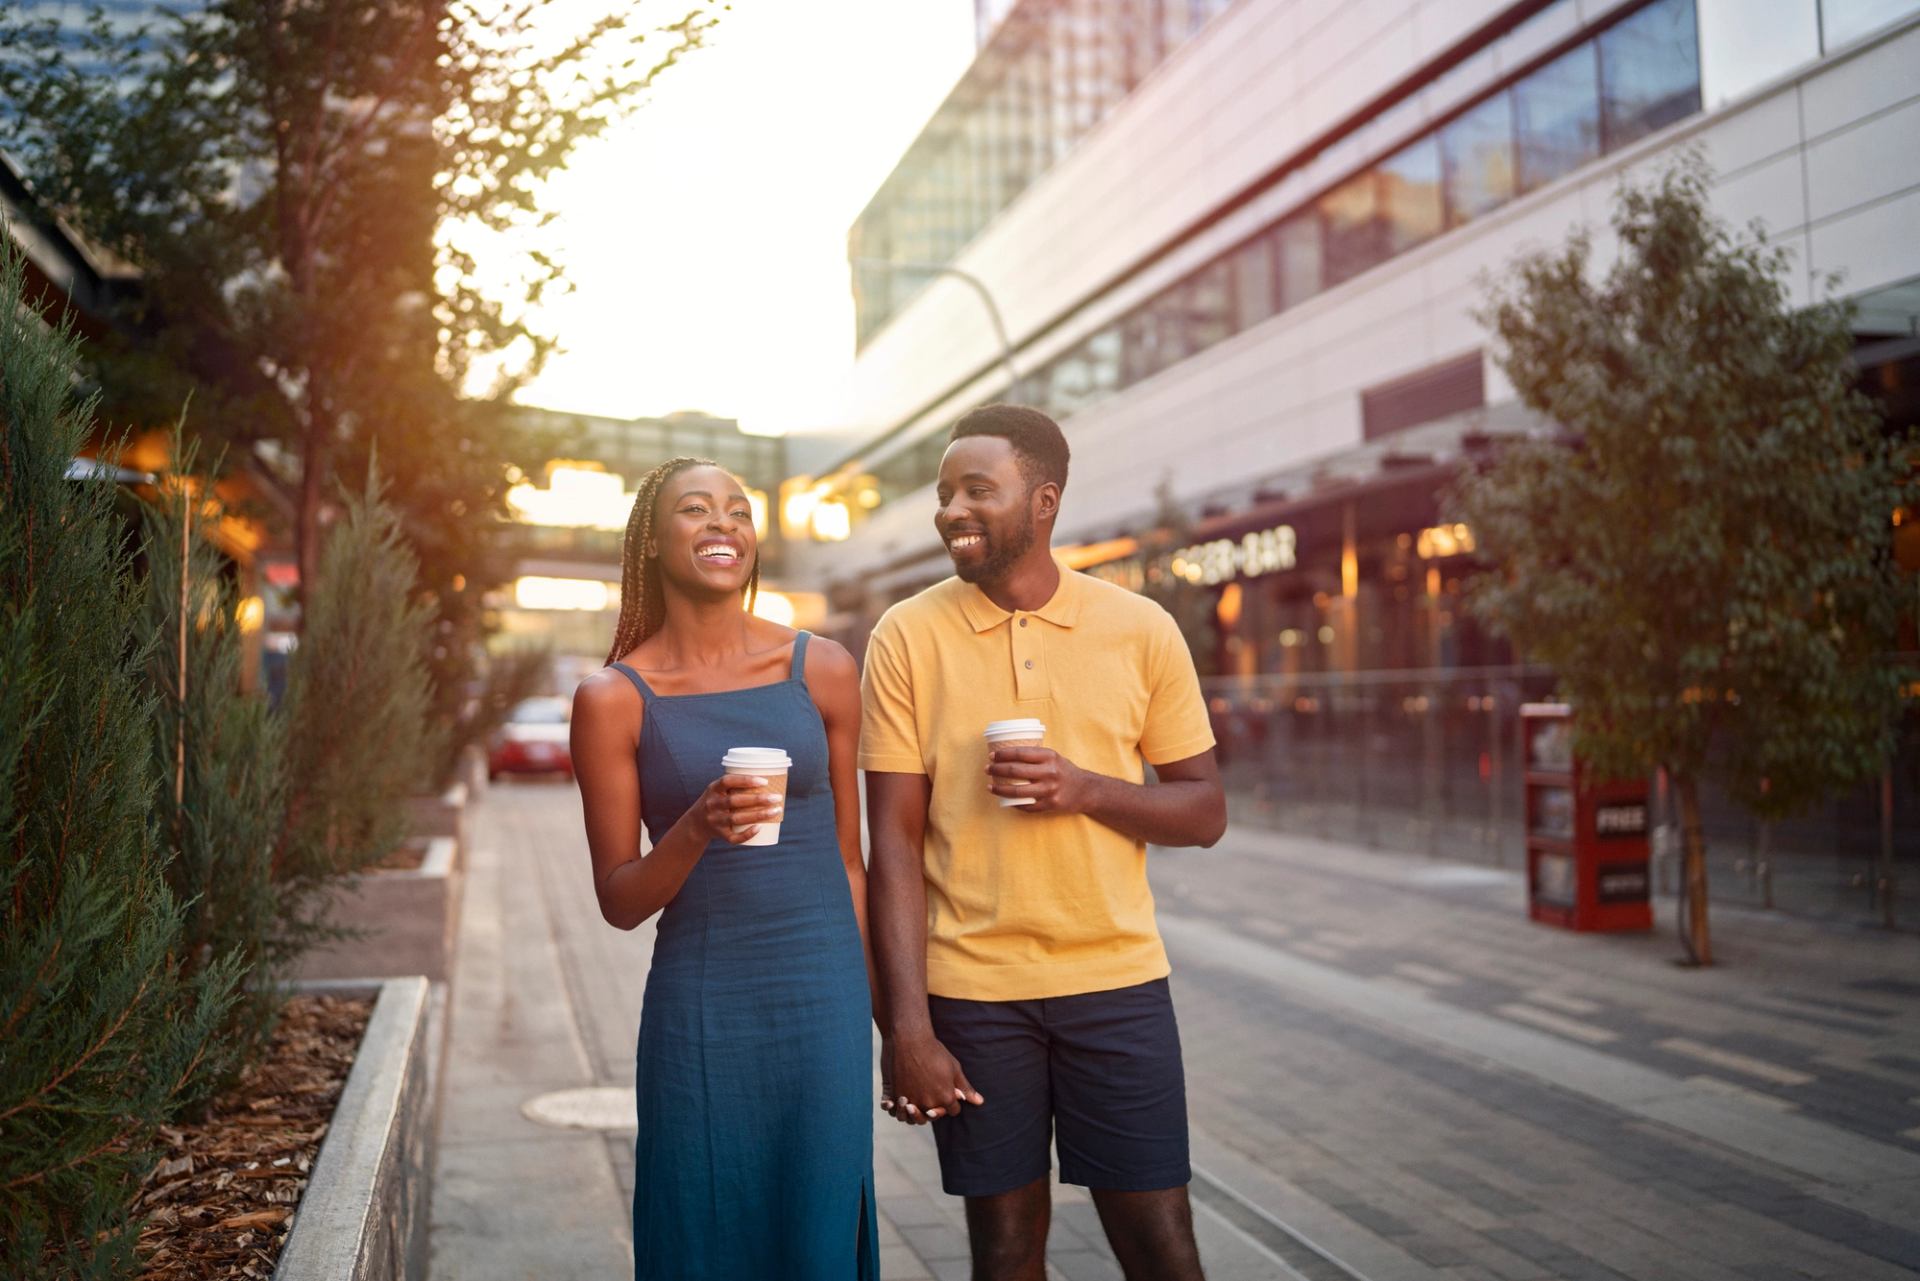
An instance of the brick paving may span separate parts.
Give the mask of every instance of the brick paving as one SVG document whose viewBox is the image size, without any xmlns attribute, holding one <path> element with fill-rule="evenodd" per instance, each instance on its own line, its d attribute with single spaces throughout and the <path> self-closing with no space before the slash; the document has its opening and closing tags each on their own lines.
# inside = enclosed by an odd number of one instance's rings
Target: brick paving
<svg viewBox="0 0 1920 1281">
<path fill-rule="evenodd" d="M 1671 937 L 1581 937 L 1527 923 L 1517 876 L 1237 828 L 1214 851 L 1153 852 L 1151 867 L 1172 953 L 1195 1131 L 1195 1216 L 1211 1278 L 1393 1281 L 1627 1278 L 1729 1281 L 1920 1276 L 1920 939 L 1723 910 L 1715 919 L 1719 969 L 1677 970 Z M 454 982 L 453 1053 L 434 1219 L 435 1277 L 618 1276 L 633 1176 L 629 1133 L 544 1135 L 517 1113 L 523 1098 L 563 1083 L 629 1085 L 648 934 L 609 931 L 594 912 L 572 789 L 527 785 L 494 789 L 477 813 L 468 906 Z M 961 1203 L 941 1193 L 930 1134 L 877 1116 L 875 1170 L 886 1281 L 945 1281 L 969 1274 Z M 1057 1186 L 1049 1272 L 1060 1281 L 1119 1277 L 1084 1191 Z M 488 1231 L 491 1215 L 523 1232 Z"/>
</svg>

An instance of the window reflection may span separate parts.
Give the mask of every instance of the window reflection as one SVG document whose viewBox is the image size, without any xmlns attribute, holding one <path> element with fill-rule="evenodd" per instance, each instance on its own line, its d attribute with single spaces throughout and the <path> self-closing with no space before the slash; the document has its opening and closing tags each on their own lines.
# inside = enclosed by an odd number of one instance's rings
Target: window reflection
<svg viewBox="0 0 1920 1281">
<path fill-rule="evenodd" d="M 1323 257 L 1323 241 L 1319 220 L 1309 209 L 1288 219 L 1275 230 L 1281 305 L 1283 309 L 1297 305 L 1320 292 L 1324 286 Z"/>
<path fill-rule="evenodd" d="M 1249 328 L 1277 312 L 1275 245 L 1274 237 L 1271 233 L 1258 236 L 1237 248 L 1231 258 L 1235 304 L 1235 325 L 1237 329 Z"/>
<path fill-rule="evenodd" d="M 1898 19 L 1920 11 L 1920 0 L 1821 0 L 1822 26 L 1826 49 L 1832 50 L 1890 24 Z"/>
<path fill-rule="evenodd" d="M 1456 227 L 1505 203 L 1514 195 L 1514 128 L 1511 96 L 1503 90 L 1444 126 L 1438 135 L 1442 154 L 1447 227 Z"/>
<path fill-rule="evenodd" d="M 1699 62 L 1693 0 L 1657 0 L 1602 33 L 1598 41 L 1601 69 L 1604 145 L 1610 150 L 1629 144 L 1697 111 L 1700 104 Z"/>
<path fill-rule="evenodd" d="M 1781 0 L 1770 8 L 1766 22 L 1753 21 L 1752 0 L 1698 0 L 1697 14 L 1701 91 L 1706 106 L 1719 106 L 1794 68 L 1814 61 L 1820 54 L 1820 20 L 1816 0 Z"/>
<path fill-rule="evenodd" d="M 1386 255 L 1381 242 L 1380 206 L 1375 175 L 1369 171 L 1350 179 L 1321 197 L 1317 205 L 1322 225 L 1325 280 L 1329 287 L 1353 278 L 1384 259 Z"/>
<path fill-rule="evenodd" d="M 1518 158 L 1517 173 L 1519 191 L 1532 191 L 1597 158 L 1600 153 L 1600 119 L 1596 50 L 1592 43 L 1581 45 L 1517 83 L 1512 90 L 1516 123 Z"/>
<path fill-rule="evenodd" d="M 1438 235 L 1442 227 L 1439 150 L 1436 137 L 1428 136 L 1408 146 L 1379 165 L 1377 180 L 1385 252 L 1389 255 L 1402 252 Z"/>
</svg>

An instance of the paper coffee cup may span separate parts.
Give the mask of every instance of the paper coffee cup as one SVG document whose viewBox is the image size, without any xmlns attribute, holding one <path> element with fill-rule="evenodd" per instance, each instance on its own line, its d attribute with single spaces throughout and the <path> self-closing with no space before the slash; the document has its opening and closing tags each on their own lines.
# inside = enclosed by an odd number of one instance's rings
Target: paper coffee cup
<svg viewBox="0 0 1920 1281">
<path fill-rule="evenodd" d="M 759 747 L 734 747 L 722 757 L 723 773 L 756 777 L 765 779 L 767 791 L 784 813 L 791 759 L 783 749 Z M 780 818 L 770 822 L 761 823 L 757 832 L 742 844 L 748 846 L 769 846 L 778 843 L 781 825 Z"/>
<path fill-rule="evenodd" d="M 1045 724 L 1034 717 L 989 722 L 984 732 L 989 751 L 998 746 L 1039 746 L 1044 742 Z M 1032 797 L 1009 797 L 996 795 L 996 799 L 1001 807 L 1025 806 L 1033 803 Z"/>
</svg>

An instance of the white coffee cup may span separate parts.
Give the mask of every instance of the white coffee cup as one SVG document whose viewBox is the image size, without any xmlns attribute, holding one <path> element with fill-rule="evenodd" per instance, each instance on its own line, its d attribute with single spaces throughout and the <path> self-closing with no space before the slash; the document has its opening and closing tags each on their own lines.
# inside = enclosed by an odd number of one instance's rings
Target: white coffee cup
<svg viewBox="0 0 1920 1281">
<path fill-rule="evenodd" d="M 1019 718 L 989 722 L 984 732 L 989 752 L 997 746 L 1038 746 L 1043 743 L 1046 728 L 1043 722 L 1034 718 Z M 1010 797 L 995 795 L 1001 807 L 1025 806 L 1034 803 L 1032 797 Z"/>
<path fill-rule="evenodd" d="M 783 815 L 792 758 L 782 749 L 759 747 L 733 747 L 722 757 L 722 769 L 727 774 L 751 776 L 765 780 L 767 792 L 779 805 L 778 815 Z M 778 843 L 782 817 L 777 816 L 773 821 L 761 823 L 753 836 L 740 844 L 747 846 L 769 846 Z"/>
</svg>

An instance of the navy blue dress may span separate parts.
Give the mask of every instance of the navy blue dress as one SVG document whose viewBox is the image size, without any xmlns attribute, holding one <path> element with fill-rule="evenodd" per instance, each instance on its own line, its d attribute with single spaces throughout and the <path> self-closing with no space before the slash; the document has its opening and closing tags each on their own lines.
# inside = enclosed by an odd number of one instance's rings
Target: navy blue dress
<svg viewBox="0 0 1920 1281">
<path fill-rule="evenodd" d="M 787 681 L 717 694 L 656 695 L 631 667 L 614 664 L 639 690 L 645 704 L 638 758 L 646 829 L 657 842 L 722 772 L 722 754 L 734 746 L 781 747 L 793 760 L 780 842 L 758 848 L 713 841 L 659 919 L 638 1038 L 636 1175 L 633 1220 L 636 1278 L 649 1281 L 878 1281 L 872 1174 L 871 1009 L 863 951 L 837 838 L 825 730 L 802 676 L 808 633 L 798 635 Z"/>
</svg>

